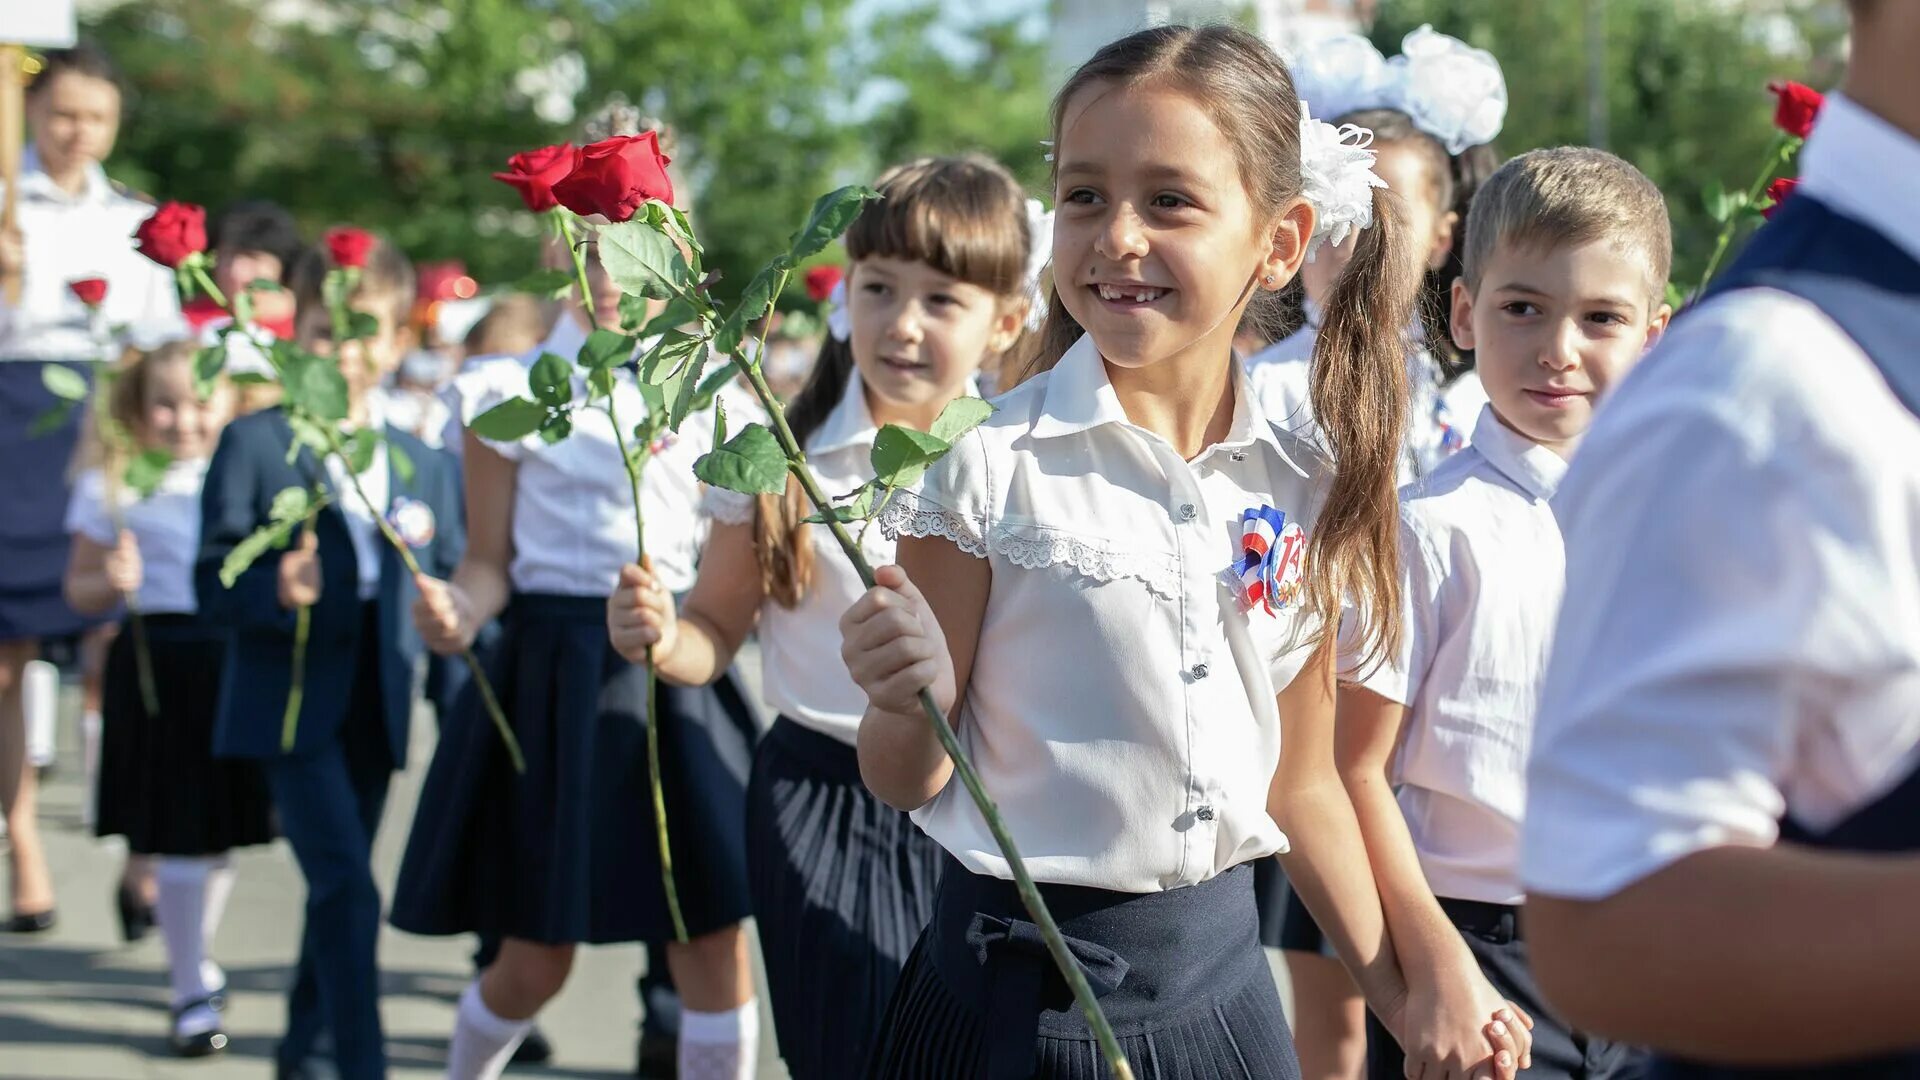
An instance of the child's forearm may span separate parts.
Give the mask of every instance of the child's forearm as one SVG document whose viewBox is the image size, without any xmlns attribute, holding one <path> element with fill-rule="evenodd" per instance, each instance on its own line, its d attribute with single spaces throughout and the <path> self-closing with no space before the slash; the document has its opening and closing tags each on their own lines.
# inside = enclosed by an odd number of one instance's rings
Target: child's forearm
<svg viewBox="0 0 1920 1080">
<path fill-rule="evenodd" d="M 1354 977 L 1370 1006 L 1383 1013 L 1405 996 L 1406 984 L 1385 919 L 1370 863 L 1348 796 L 1336 781 L 1276 793 L 1270 810 L 1290 839 L 1290 851 L 1280 857 L 1288 877 Z"/>
<path fill-rule="evenodd" d="M 699 687 L 710 685 L 730 666 L 738 648 L 729 646 L 721 632 L 696 611 L 682 610 L 677 616 L 671 649 L 655 649 L 653 655 L 656 673 L 662 679 L 676 686 Z"/>
<path fill-rule="evenodd" d="M 858 755 L 863 781 L 876 796 L 897 810 L 912 811 L 932 800 L 947 785 L 953 767 L 925 713 L 896 714 L 869 707 L 861 722 L 858 738 Z"/>
<path fill-rule="evenodd" d="M 1383 770 L 1378 768 L 1343 770 L 1343 778 L 1375 877 L 1382 909 L 1400 964 L 1407 979 L 1430 978 L 1477 967 L 1476 962 L 1427 883 L 1403 815 Z"/>
<path fill-rule="evenodd" d="M 459 564 L 451 581 L 465 596 L 475 628 L 483 627 L 497 617 L 505 608 L 511 596 L 511 584 L 509 574 L 504 566 L 471 555 Z"/>
<path fill-rule="evenodd" d="M 76 613 L 87 616 L 101 615 L 113 609 L 122 599 L 121 595 L 108 581 L 104 568 L 70 566 L 63 582 L 63 594 L 68 604 Z"/>
</svg>

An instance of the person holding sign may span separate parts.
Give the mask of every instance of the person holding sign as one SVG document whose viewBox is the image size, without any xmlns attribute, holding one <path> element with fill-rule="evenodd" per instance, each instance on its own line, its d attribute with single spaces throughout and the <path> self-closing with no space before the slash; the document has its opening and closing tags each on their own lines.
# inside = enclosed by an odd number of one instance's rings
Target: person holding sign
<svg viewBox="0 0 1920 1080">
<path fill-rule="evenodd" d="M 179 306 L 171 274 L 137 254 L 131 234 L 152 209 L 147 202 L 108 180 L 99 163 L 112 151 L 123 105 L 115 71 L 104 54 L 85 45 L 47 54 L 44 68 L 26 92 L 25 117 L 32 136 L 9 200 L 15 207 L 12 230 L 0 230 L 0 277 L 18 286 L 0 293 L 0 459 L 8 464 L 0 473 L 0 564 L 0 796 L 11 840 L 12 930 L 32 932 L 53 925 L 53 893 L 40 851 L 34 816 L 33 778 L 25 762 L 19 676 L 44 639 L 72 634 L 88 623 L 67 606 L 60 591 L 69 542 L 62 522 L 71 491 L 63 480 L 81 428 L 77 410 L 52 427 L 35 422 L 55 412 L 58 400 L 44 385 L 48 368 L 65 368 L 87 379 L 90 363 L 101 354 L 100 330 L 123 325 L 143 338 L 179 328 Z M 69 288 L 70 281 L 102 278 L 108 285 L 96 315 Z"/>
</svg>

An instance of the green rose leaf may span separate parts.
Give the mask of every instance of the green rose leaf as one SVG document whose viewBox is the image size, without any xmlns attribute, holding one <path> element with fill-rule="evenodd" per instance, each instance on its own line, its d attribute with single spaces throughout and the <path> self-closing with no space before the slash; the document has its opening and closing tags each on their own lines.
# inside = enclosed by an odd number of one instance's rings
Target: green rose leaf
<svg viewBox="0 0 1920 1080">
<path fill-rule="evenodd" d="M 716 401 L 714 405 L 714 429 L 712 445 L 719 446 L 725 444 L 727 433 L 727 424 L 724 403 Z"/>
<path fill-rule="evenodd" d="M 573 394 L 572 366 L 564 359 L 550 352 L 543 352 L 533 365 L 529 373 L 529 385 L 535 399 L 544 405 L 557 408 L 571 402 Z"/>
<path fill-rule="evenodd" d="M 223 334 L 219 342 L 196 350 L 194 362 L 194 376 L 197 395 L 204 399 L 212 394 L 214 380 L 218 378 L 224 368 L 226 360 L 226 340 Z M 257 373 L 243 373 L 257 377 Z"/>
<path fill-rule="evenodd" d="M 863 185 L 851 185 L 822 196 L 815 202 L 808 221 L 793 238 L 789 255 L 795 265 L 820 252 L 845 232 L 867 203 L 882 198 L 879 192 Z"/>
<path fill-rule="evenodd" d="M 256 278 L 246 285 L 246 291 L 250 292 L 271 293 L 280 293 L 288 291 L 277 281 L 266 278 Z"/>
<path fill-rule="evenodd" d="M 610 397 L 613 392 L 615 384 L 614 368 L 597 368 L 588 372 L 587 381 L 590 396 L 596 398 Z"/>
<path fill-rule="evenodd" d="M 603 368 L 613 368 L 625 363 L 631 358 L 633 346 L 632 339 L 626 335 L 615 331 L 596 329 L 588 337 L 577 354 L 577 361 L 582 367 L 590 369 Z"/>
<path fill-rule="evenodd" d="M 85 377 L 73 369 L 61 364 L 49 363 L 41 366 L 42 386 L 56 397 L 69 402 L 83 402 L 88 396 L 89 388 Z"/>
<path fill-rule="evenodd" d="M 702 481 L 713 486 L 745 494 L 777 494 L 785 491 L 787 480 L 787 462 L 774 436 L 764 426 L 753 424 L 744 428 L 726 443 L 700 458 L 695 465 L 695 475 Z"/>
<path fill-rule="evenodd" d="M 703 344 L 674 377 L 675 391 L 670 397 L 670 408 L 668 426 L 677 434 L 681 425 L 694 409 L 702 375 L 711 353 Z"/>
<path fill-rule="evenodd" d="M 348 334 L 350 339 L 369 340 L 378 336 L 381 328 L 379 318 L 372 313 L 360 311 L 349 311 L 348 316 Z"/>
<path fill-rule="evenodd" d="M 736 372 L 731 363 L 722 365 L 709 375 L 699 385 L 695 393 L 692 408 L 696 412 L 717 401 L 719 392 L 735 377 Z"/>
<path fill-rule="evenodd" d="M 391 469 L 403 485 L 411 485 L 416 470 L 411 456 L 397 443 L 388 438 L 387 447 Z"/>
<path fill-rule="evenodd" d="M 124 485 L 143 499 L 150 498 L 158 488 L 173 460 L 172 454 L 163 449 L 151 449 L 141 453 L 128 462 L 123 478 Z"/>
<path fill-rule="evenodd" d="M 640 382 L 637 387 L 643 401 L 646 405 L 650 416 L 657 415 L 664 415 L 668 399 L 666 392 L 661 386 Z"/>
<path fill-rule="evenodd" d="M 905 487 L 914 484 L 932 463 L 936 461 L 951 448 L 950 444 L 937 436 L 888 423 L 877 434 L 869 457 L 877 481 L 889 487 Z"/>
<path fill-rule="evenodd" d="M 684 290 L 690 271 L 677 246 L 656 226 L 645 220 L 631 220 L 602 226 L 598 236 L 598 251 L 602 266 L 623 293 L 659 298 L 666 298 Z"/>
<path fill-rule="evenodd" d="M 79 407 L 78 402 L 60 401 L 36 418 L 28 429 L 29 438 L 37 438 L 58 430 L 65 425 L 71 416 Z"/>
<path fill-rule="evenodd" d="M 979 397 L 963 396 L 952 401 L 943 410 L 930 429 L 930 434 L 951 445 L 957 443 L 961 437 L 981 424 L 993 414 L 994 407 Z"/>
<path fill-rule="evenodd" d="M 678 372 L 703 344 L 703 339 L 676 331 L 668 331 L 642 359 L 640 365 L 640 377 L 643 382 L 658 385 L 664 383 L 672 375 Z"/>
<path fill-rule="evenodd" d="M 348 392 L 345 378 L 335 361 L 298 350 L 289 350 L 282 372 L 285 404 L 308 413 L 321 420 L 339 422 L 348 416 Z"/>
<path fill-rule="evenodd" d="M 257 372 L 235 372 L 227 378 L 235 385 L 245 387 L 268 385 L 273 384 L 274 380 L 270 376 Z"/>
<path fill-rule="evenodd" d="M 351 433 L 343 442 L 343 454 L 352 472 L 357 475 L 365 473 L 373 466 L 380 440 L 377 434 L 367 429 L 360 429 Z"/>
<path fill-rule="evenodd" d="M 878 485 L 871 482 L 834 501 L 845 504 L 830 507 L 834 521 L 844 524 L 865 520 L 872 515 Z M 827 518 L 818 512 L 802 520 L 812 524 L 827 524 Z"/>
<path fill-rule="evenodd" d="M 677 296 L 670 300 L 660 314 L 649 319 L 643 313 L 640 317 L 641 327 L 638 335 L 643 338 L 656 338 L 701 319 L 701 312 L 691 301 Z"/>
<path fill-rule="evenodd" d="M 572 434 L 573 423 L 571 414 L 563 411 L 549 413 L 538 429 L 542 441 L 548 445 L 554 445 L 564 440 Z"/>
<path fill-rule="evenodd" d="M 570 290 L 575 282 L 575 275 L 568 271 L 557 269 L 543 269 L 524 276 L 509 286 L 512 290 L 550 299 L 558 298 Z"/>
<path fill-rule="evenodd" d="M 678 229 L 679 236 L 689 245 L 695 256 L 693 266 L 696 271 L 700 268 L 700 259 L 704 256 L 704 248 L 700 243 L 685 213 L 677 207 L 668 208 Z"/>
<path fill-rule="evenodd" d="M 547 407 L 523 398 L 511 398 L 476 416 L 469 426 L 474 433 L 484 438 L 502 442 L 513 442 L 522 439 L 540 429 L 549 414 Z"/>
<path fill-rule="evenodd" d="M 774 287 L 791 264 L 781 259 L 763 269 L 752 279 L 736 307 L 720 325 L 713 339 L 713 349 L 722 356 L 730 356 L 738 352 L 752 324 L 766 314 L 775 300 Z"/>
<path fill-rule="evenodd" d="M 305 519 L 326 505 L 330 500 L 323 496 L 317 498 L 305 488 L 289 487 L 277 493 L 271 503 L 268 521 L 235 545 L 223 561 L 219 576 L 223 586 L 230 588 L 243 572 L 269 550 L 286 547 L 295 528 Z"/>
</svg>

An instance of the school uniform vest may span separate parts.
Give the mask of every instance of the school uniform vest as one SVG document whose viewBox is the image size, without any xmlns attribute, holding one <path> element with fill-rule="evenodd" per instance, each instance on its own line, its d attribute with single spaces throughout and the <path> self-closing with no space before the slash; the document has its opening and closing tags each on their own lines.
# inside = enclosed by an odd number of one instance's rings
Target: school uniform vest
<svg viewBox="0 0 1920 1080">
<path fill-rule="evenodd" d="M 1714 288 L 1716 293 L 1745 288 L 1769 288 L 1791 293 L 1814 304 L 1849 336 L 1875 364 L 1898 399 L 1920 417 L 1920 264 L 1883 234 L 1858 221 L 1835 213 L 1816 199 L 1799 195 L 1786 204 Z M 1842 851 L 1898 853 L 1920 851 L 1920 768 L 1886 793 L 1826 830 L 1809 830 L 1789 818 L 1782 821 L 1782 841 Z M 1920 1080 L 1920 1046 L 1910 1051 L 1869 1060 L 1779 1069 L 1737 1068 L 1662 1060 L 1655 1074 L 1663 1080 L 1734 1080 L 1741 1077 L 1819 1077 L 1840 1080 Z"/>
</svg>

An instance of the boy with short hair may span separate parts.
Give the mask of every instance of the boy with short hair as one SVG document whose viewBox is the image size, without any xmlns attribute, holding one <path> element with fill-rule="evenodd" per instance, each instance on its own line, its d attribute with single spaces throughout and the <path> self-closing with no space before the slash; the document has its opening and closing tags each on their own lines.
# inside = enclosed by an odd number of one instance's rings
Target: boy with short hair
<svg viewBox="0 0 1920 1080">
<path fill-rule="evenodd" d="M 1671 313 L 1663 299 L 1672 254 L 1668 213 L 1658 190 L 1633 165 L 1597 149 L 1563 148 L 1531 152 L 1505 164 L 1477 193 L 1471 211 L 1462 278 L 1453 287 L 1452 332 L 1457 345 L 1474 351 L 1488 398 L 1473 444 L 1402 492 L 1403 636 L 1399 652 L 1341 689 L 1338 756 L 1367 844 L 1395 945 L 1408 965 L 1453 972 L 1416 1022 L 1456 1033 L 1463 1076 L 1486 1051 L 1479 1025 L 1506 1000 L 1534 1019 L 1528 1076 L 1583 1078 L 1639 1076 L 1646 1064 L 1639 1052 L 1571 1028 L 1553 1018 L 1531 975 L 1524 936 L 1518 865 L 1527 753 L 1565 573 L 1562 538 L 1549 503 L 1601 397 L 1663 332 Z M 1399 1078 L 1405 1061 L 1382 1028 L 1370 1042 L 1370 1076 Z"/>
<path fill-rule="evenodd" d="M 303 1077 L 321 1027 L 329 1028 L 338 1072 L 353 1079 L 385 1076 L 375 950 L 382 909 L 370 866 L 371 846 L 393 770 L 405 764 L 416 667 L 424 651 L 410 616 L 416 584 L 358 496 L 337 454 L 322 461 L 307 448 L 288 461 L 293 435 L 284 411 L 276 406 L 236 420 L 226 430 L 209 467 L 202 502 L 202 543 L 195 571 L 201 609 L 232 628 L 214 737 L 216 755 L 262 759 L 281 826 L 309 883 L 305 931 L 285 1036 L 277 1051 L 278 1076 Z M 298 343 L 308 350 L 336 355 L 346 379 L 351 424 L 383 429 L 387 441 L 357 480 L 388 517 L 404 505 L 415 533 L 427 534 L 413 549 L 425 573 L 447 575 L 458 562 L 464 538 L 458 469 L 447 455 L 382 422 L 371 391 L 403 355 L 406 316 L 414 296 L 413 270 L 403 254 L 382 238 L 374 244 L 348 305 L 378 320 L 376 334 L 335 348 L 320 286 L 332 264 L 322 252 L 308 251 L 294 269 Z M 285 551 L 269 551 L 227 589 L 218 581 L 222 562 L 235 545 L 265 522 L 275 494 L 288 487 L 324 488 L 334 499 Z M 281 721 L 293 677 L 296 608 L 311 607 L 302 699 L 293 748 L 283 752 Z M 403 453 L 412 469 L 394 467 Z"/>
</svg>

